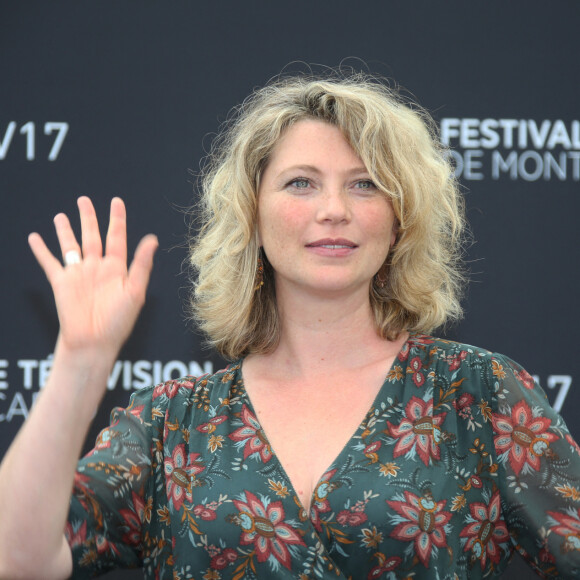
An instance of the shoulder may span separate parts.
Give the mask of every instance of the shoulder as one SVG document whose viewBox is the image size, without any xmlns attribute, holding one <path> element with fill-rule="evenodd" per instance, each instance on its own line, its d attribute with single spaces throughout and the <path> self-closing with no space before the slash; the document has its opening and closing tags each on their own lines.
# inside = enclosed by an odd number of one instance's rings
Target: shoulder
<svg viewBox="0 0 580 580">
<path fill-rule="evenodd" d="M 454 357 L 459 355 L 463 358 L 474 358 L 490 360 L 497 359 L 513 365 L 518 365 L 516 363 L 503 354 L 484 348 L 461 342 L 440 338 L 425 334 L 412 334 L 403 348 L 410 352 L 417 351 L 430 352 L 431 355 L 435 354 L 440 358 L 445 358 Z"/>
<path fill-rule="evenodd" d="M 150 395 L 153 401 L 159 399 L 170 400 L 179 395 L 188 397 L 205 390 L 213 388 L 220 389 L 224 385 L 228 385 L 237 379 L 240 374 L 241 360 L 227 366 L 227 367 L 212 374 L 206 374 L 195 377 L 191 376 L 166 381 L 150 388 Z"/>
<path fill-rule="evenodd" d="M 422 334 L 416 334 L 411 336 L 403 348 L 399 356 L 411 362 L 417 356 L 423 365 L 428 364 L 437 375 L 443 375 L 455 378 L 467 375 L 477 377 L 485 383 L 495 391 L 499 390 L 506 383 L 517 382 L 520 387 L 530 390 L 534 388 L 534 379 L 523 367 L 507 356 L 481 347 Z"/>
<path fill-rule="evenodd" d="M 214 401 L 220 401 L 227 398 L 233 384 L 241 382 L 241 360 L 230 364 L 225 368 L 214 373 L 197 376 L 187 376 L 180 378 L 168 380 L 139 390 L 132 395 L 130 403 L 126 410 L 146 422 L 157 420 L 166 416 L 169 412 L 194 406 L 206 407 Z"/>
<path fill-rule="evenodd" d="M 436 361 L 449 364 L 450 370 L 456 370 L 475 361 L 487 361 L 491 362 L 496 356 L 502 356 L 483 348 L 459 342 L 436 337 L 424 334 L 412 334 L 403 347 L 399 355 L 399 360 L 406 360 L 417 356 L 426 360 Z"/>
</svg>

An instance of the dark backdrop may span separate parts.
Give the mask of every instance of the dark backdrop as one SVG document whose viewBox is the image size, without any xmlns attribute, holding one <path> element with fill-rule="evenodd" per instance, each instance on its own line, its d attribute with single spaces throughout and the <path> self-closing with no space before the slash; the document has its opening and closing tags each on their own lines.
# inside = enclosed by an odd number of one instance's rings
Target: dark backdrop
<svg viewBox="0 0 580 580">
<path fill-rule="evenodd" d="M 185 321 L 183 304 L 189 289 L 183 267 L 187 218 L 184 213 L 194 200 L 191 171 L 195 172 L 212 136 L 232 106 L 292 62 L 290 69 L 303 69 L 302 62 L 334 66 L 342 62 L 395 79 L 441 122 L 443 140 L 451 145 L 464 190 L 475 242 L 467 251 L 472 281 L 465 303 L 466 321 L 446 332 L 449 337 L 508 354 L 536 375 L 579 439 L 580 362 L 572 349 L 580 316 L 576 305 L 579 289 L 580 136 L 578 27 L 580 6 L 576 1 L 479 2 L 373 1 L 222 2 L 77 2 L 0 2 L 0 244 L 2 276 L 0 287 L 0 457 L 21 425 L 48 371 L 58 325 L 49 287 L 27 248 L 26 234 L 37 229 L 56 247 L 51 217 L 64 210 L 77 222 L 75 200 L 80 194 L 91 195 L 101 216 L 105 216 L 111 196 L 121 195 L 128 205 L 131 248 L 144 233 L 157 232 L 161 242 L 145 310 L 110 379 L 110 390 L 89 439 L 107 422 L 108 408 L 125 402 L 133 389 L 167 377 L 218 369 L 224 362 L 202 346 L 202 339 Z"/>
</svg>

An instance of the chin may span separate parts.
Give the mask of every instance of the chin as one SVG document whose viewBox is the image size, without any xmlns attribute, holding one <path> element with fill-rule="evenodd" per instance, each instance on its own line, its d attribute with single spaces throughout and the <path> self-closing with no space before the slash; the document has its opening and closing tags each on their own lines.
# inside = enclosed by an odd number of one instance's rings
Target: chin
<svg viewBox="0 0 580 580">
<path fill-rule="evenodd" d="M 315 291 L 325 294 L 329 297 L 336 295 L 345 295 L 352 294 L 363 291 L 368 293 L 368 284 L 364 285 L 356 284 L 351 281 L 347 282 L 343 280 L 337 281 L 326 280 L 319 285 L 314 287 Z"/>
</svg>

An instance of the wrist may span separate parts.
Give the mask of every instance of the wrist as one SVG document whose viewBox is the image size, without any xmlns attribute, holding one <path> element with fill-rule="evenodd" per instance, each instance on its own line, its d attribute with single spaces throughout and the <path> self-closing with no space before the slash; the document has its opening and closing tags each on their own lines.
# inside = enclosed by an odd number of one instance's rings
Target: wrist
<svg viewBox="0 0 580 580">
<path fill-rule="evenodd" d="M 70 348 L 59 338 L 56 343 L 52 367 L 42 391 L 41 399 L 49 399 L 66 406 L 70 405 L 91 419 L 96 411 L 106 390 L 107 381 L 118 354 L 117 349 L 91 347 L 81 348 Z"/>
<path fill-rule="evenodd" d="M 81 346 L 72 347 L 67 344 L 59 334 L 55 347 L 54 356 L 55 364 L 59 361 L 79 370 L 88 370 L 92 369 L 95 371 L 106 369 L 109 373 L 118 355 L 119 348 L 101 345 Z"/>
</svg>

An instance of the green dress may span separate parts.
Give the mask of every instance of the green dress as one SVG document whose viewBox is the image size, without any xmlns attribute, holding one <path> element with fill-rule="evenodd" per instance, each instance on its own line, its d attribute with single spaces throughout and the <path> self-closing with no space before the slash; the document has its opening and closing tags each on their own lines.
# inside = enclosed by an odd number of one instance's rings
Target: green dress
<svg viewBox="0 0 580 580">
<path fill-rule="evenodd" d="M 317 484 L 307 514 L 259 423 L 243 382 L 240 361 L 212 375 L 170 381 L 135 393 L 128 408 L 113 410 L 111 425 L 101 433 L 93 451 L 79 462 L 66 533 L 73 551 L 75 578 L 95 575 L 117 567 L 143 566 L 146 578 L 204 580 L 270 578 L 317 578 L 422 579 L 487 578 L 501 573 L 516 549 L 546 578 L 580 578 L 580 449 L 529 374 L 510 359 L 478 348 L 416 334 L 403 345 L 365 419 Z M 315 439 L 304 454 L 316 453 Z"/>
</svg>

